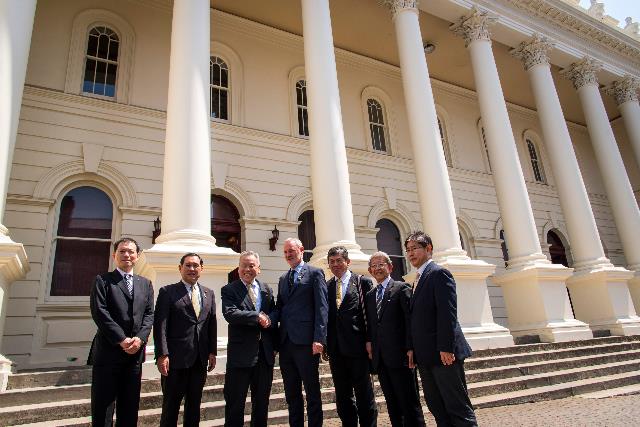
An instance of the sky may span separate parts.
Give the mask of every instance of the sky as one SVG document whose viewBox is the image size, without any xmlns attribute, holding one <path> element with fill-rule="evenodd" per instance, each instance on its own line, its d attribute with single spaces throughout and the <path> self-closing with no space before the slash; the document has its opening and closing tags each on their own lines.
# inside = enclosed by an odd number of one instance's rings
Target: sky
<svg viewBox="0 0 640 427">
<path fill-rule="evenodd" d="M 631 16 L 634 22 L 640 21 L 640 0 L 596 0 L 600 3 L 604 3 L 605 14 L 609 15 L 620 21 L 619 26 L 624 27 L 625 25 L 625 17 Z M 590 0 L 581 0 L 580 3 L 581 7 L 589 8 L 591 4 Z"/>
</svg>

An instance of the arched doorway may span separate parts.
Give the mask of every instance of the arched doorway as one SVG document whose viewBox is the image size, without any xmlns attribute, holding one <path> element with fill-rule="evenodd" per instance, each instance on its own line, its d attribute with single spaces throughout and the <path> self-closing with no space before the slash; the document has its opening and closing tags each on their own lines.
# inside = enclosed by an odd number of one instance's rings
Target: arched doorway
<svg viewBox="0 0 640 427">
<path fill-rule="evenodd" d="M 547 234 L 547 242 L 550 246 L 549 245 L 549 250 L 552 263 L 557 264 L 561 264 L 568 268 L 569 266 L 565 248 L 563 243 L 559 236 L 551 229 Z"/>
<path fill-rule="evenodd" d="M 377 221 L 376 226 L 379 230 L 376 236 L 378 250 L 382 251 L 387 253 L 391 259 L 393 266 L 393 270 L 391 275 L 394 280 L 403 280 L 402 276 L 406 275 L 406 268 L 404 255 L 402 249 L 402 241 L 398 227 L 390 220 L 385 218 L 383 218 Z"/>
<path fill-rule="evenodd" d="M 304 248 L 303 261 L 308 262 L 311 258 L 312 254 L 316 244 L 315 227 L 314 214 L 314 210 L 307 210 L 300 215 L 298 219 L 300 223 L 298 227 L 298 237 L 302 243 Z"/>
<path fill-rule="evenodd" d="M 241 228 L 239 220 L 240 215 L 234 204 L 225 197 L 217 195 L 211 195 L 211 234 L 216 240 L 216 246 L 230 248 L 236 252 L 241 253 Z M 229 273 L 228 277 L 229 283 L 239 278 L 237 267 Z"/>
</svg>

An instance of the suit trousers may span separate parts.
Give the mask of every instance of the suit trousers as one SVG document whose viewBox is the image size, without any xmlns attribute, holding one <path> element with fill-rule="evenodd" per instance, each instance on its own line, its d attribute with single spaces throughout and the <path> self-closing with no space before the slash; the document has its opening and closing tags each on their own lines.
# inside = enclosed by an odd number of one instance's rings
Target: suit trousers
<svg viewBox="0 0 640 427">
<path fill-rule="evenodd" d="M 183 423 L 184 427 L 195 427 L 199 425 L 200 419 L 200 407 L 203 388 L 205 384 L 207 376 L 206 368 L 202 366 L 200 360 L 196 359 L 194 365 L 189 368 L 183 369 L 169 368 L 168 376 L 161 376 L 161 384 L 163 395 L 162 411 L 160 423 L 160 427 L 174 427 L 177 425 L 180 406 L 184 396 L 184 406 Z"/>
<path fill-rule="evenodd" d="M 337 354 L 330 356 L 330 365 L 335 391 L 337 411 L 344 427 L 358 427 L 358 419 L 361 427 L 375 427 L 377 423 L 377 412 L 371 377 L 369 371 L 369 361 L 367 357 L 357 358 L 347 357 Z"/>
<path fill-rule="evenodd" d="M 225 406 L 225 427 L 242 427 L 244 423 L 244 415 L 245 403 L 248 389 L 251 388 L 251 427 L 267 427 L 269 399 L 273 378 L 273 366 L 267 365 L 262 345 L 259 345 L 258 361 L 253 367 L 241 368 L 227 368 L 225 376 L 224 392 Z"/>
<path fill-rule="evenodd" d="M 414 426 L 425 427 L 425 421 L 420 402 L 416 371 L 407 367 L 395 368 L 388 368 L 381 359 L 378 368 L 378 378 L 386 401 L 388 413 L 393 427 Z"/>
<path fill-rule="evenodd" d="M 302 384 L 306 392 L 308 427 L 318 427 L 323 425 L 323 417 L 319 377 L 319 354 L 313 355 L 311 344 L 299 345 L 293 343 L 287 338 L 281 346 L 279 360 L 289 415 L 289 426 L 294 427 L 304 427 L 304 406 L 302 398 Z"/>
<path fill-rule="evenodd" d="M 91 404 L 92 426 L 113 426 L 114 404 L 115 404 L 116 420 L 116 427 L 135 427 L 137 424 L 141 385 L 141 364 L 136 360 L 128 363 L 101 365 L 93 365 L 92 370 Z"/>
<path fill-rule="evenodd" d="M 456 360 L 452 365 L 447 366 L 443 365 L 419 366 L 419 370 L 426 402 L 429 410 L 433 415 L 438 426 L 477 426 L 476 417 L 468 395 L 463 361 Z"/>
</svg>

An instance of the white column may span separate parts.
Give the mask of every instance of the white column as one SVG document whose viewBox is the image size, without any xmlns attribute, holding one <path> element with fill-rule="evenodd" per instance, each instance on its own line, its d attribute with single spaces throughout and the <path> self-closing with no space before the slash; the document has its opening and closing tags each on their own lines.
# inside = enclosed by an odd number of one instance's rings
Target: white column
<svg viewBox="0 0 640 427">
<path fill-rule="evenodd" d="M 627 266 L 630 270 L 635 270 L 635 275 L 629 282 L 629 289 L 635 302 L 636 311 L 640 306 L 640 240 L 636 237 L 640 235 L 640 212 L 621 156 L 599 91 L 596 73 L 601 67 L 596 61 L 590 58 L 584 58 L 561 72 L 566 77 L 571 80 L 578 94 L 582 106 L 595 155 L 599 167 L 618 233 L 625 255 Z"/>
<path fill-rule="evenodd" d="M 310 143 L 311 179 L 317 245 L 313 252 L 312 263 L 325 266 L 328 248 L 337 245 L 345 246 L 348 250 L 354 269 L 366 271 L 367 256 L 361 252 L 360 246 L 355 242 L 355 236 L 348 168 L 343 128 L 329 5 L 329 0 L 302 0 L 302 14 L 306 80 L 307 88 Z"/>
<path fill-rule="evenodd" d="M 9 230 L 2 224 L 6 205 L 6 200 L 19 119 L 36 6 L 36 0 L 26 0 L 18 2 L 13 0 L 0 0 L 0 94 L 0 164 L 0 241 L 0 392 L 6 389 L 8 376 L 11 372 L 11 361 L 1 354 L 6 310 L 11 284 L 25 276 L 29 269 L 26 253 L 22 244 L 13 242 L 9 236 Z"/>
<path fill-rule="evenodd" d="M 605 255 L 586 189 L 581 174 L 552 76 L 547 52 L 554 46 L 548 41 L 536 34 L 532 40 L 522 43 L 510 52 L 516 57 L 521 59 L 529 75 L 538 113 L 560 203 L 566 223 L 574 266 L 574 274 L 567 282 L 576 318 L 589 324 L 592 330 L 608 330 L 615 334 L 623 334 L 638 333 L 638 319 L 629 303 L 630 297 L 626 283 L 632 275 L 627 269 L 613 266 Z"/>
<path fill-rule="evenodd" d="M 496 324 L 493 319 L 486 282 L 486 278 L 495 271 L 495 266 L 479 260 L 471 260 L 461 247 L 451 187 L 438 126 L 435 106 L 418 18 L 417 1 L 396 0 L 386 2 L 392 11 L 402 74 L 404 93 L 414 158 L 416 181 L 421 211 L 421 219 L 425 230 L 434 240 L 434 260 L 451 270 L 456 279 L 458 300 L 458 316 L 466 338 L 475 349 L 513 345 L 513 339 L 507 329 Z M 429 157 L 428 166 L 424 166 L 420 160 Z"/>
<path fill-rule="evenodd" d="M 596 157 L 610 204 L 629 270 L 640 270 L 640 239 L 636 236 L 640 235 L 640 212 L 621 156 L 599 91 L 596 73 L 601 67 L 594 59 L 586 58 L 561 71 L 563 75 L 572 81 L 580 100 Z"/>
<path fill-rule="evenodd" d="M 237 254 L 230 249 L 218 247 L 210 233 L 211 169 L 209 98 L 210 17 L 210 0 L 174 0 L 173 11 L 166 130 L 164 159 L 162 213 L 162 232 L 151 249 L 145 251 L 138 270 L 151 279 L 156 289 L 179 280 L 178 265 L 181 256 L 188 252 L 197 252 L 204 260 L 204 270 L 201 280 L 202 284 L 213 289 L 219 300 L 221 287 L 227 283 L 227 273 L 237 267 Z M 227 326 L 218 303 L 218 335 L 226 335 Z M 226 344 L 226 337 L 220 337 L 218 346 Z M 148 375 L 158 375 L 152 366 L 148 371 Z"/>
<path fill-rule="evenodd" d="M 506 272 L 494 277 L 494 281 L 502 287 L 509 320 L 509 328 L 514 336 L 537 335 L 544 341 L 562 341 L 591 337 L 591 332 L 585 324 L 574 319 L 570 309 L 565 283 L 572 270 L 559 265 L 551 264 L 542 253 L 532 209 L 523 175 L 491 45 L 489 25 L 494 19 L 474 8 L 469 15 L 463 17 L 451 26 L 452 31 L 463 37 L 470 53 L 481 115 L 485 132 L 496 192 L 505 232 L 510 258 Z"/>
<path fill-rule="evenodd" d="M 640 80 L 630 76 L 626 76 L 620 80 L 616 81 L 604 91 L 615 98 L 618 108 L 622 116 L 627 134 L 635 156 L 636 164 L 640 169 L 640 105 L 638 101 L 638 91 L 640 88 Z"/>
</svg>

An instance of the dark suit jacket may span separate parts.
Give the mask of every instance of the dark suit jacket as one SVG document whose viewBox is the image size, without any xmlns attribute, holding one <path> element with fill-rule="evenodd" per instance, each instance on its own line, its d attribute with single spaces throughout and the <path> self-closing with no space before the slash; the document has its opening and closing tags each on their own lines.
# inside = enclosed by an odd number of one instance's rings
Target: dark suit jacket
<svg viewBox="0 0 640 427">
<path fill-rule="evenodd" d="M 217 331 L 214 292 L 198 283 L 201 291 L 202 299 L 200 314 L 197 318 L 187 290 L 183 282 L 162 287 L 159 291 L 155 311 L 154 332 L 155 358 L 168 354 L 171 368 L 181 369 L 190 368 L 198 359 L 203 366 L 207 367 L 209 354 L 217 354 Z"/>
<path fill-rule="evenodd" d="M 334 276 L 328 283 L 328 304 L 329 308 L 328 317 L 327 342 L 327 351 L 330 357 L 337 355 L 352 357 L 367 357 L 366 346 L 366 333 L 363 302 L 366 294 L 373 286 L 371 279 L 363 276 L 359 276 L 352 272 L 347 290 L 339 309 L 336 300 L 336 280 Z M 362 277 L 358 288 L 358 277 Z"/>
<path fill-rule="evenodd" d="M 414 351 L 414 358 L 420 366 L 441 365 L 440 351 L 454 353 L 456 360 L 463 360 L 471 355 L 471 349 L 463 334 L 457 318 L 457 306 L 456 285 L 451 273 L 434 262 L 429 262 L 415 288 L 410 302 L 411 312 L 411 335 Z"/>
<path fill-rule="evenodd" d="M 115 270 L 97 276 L 90 294 L 90 306 L 92 317 L 98 328 L 92 344 L 88 364 L 101 365 L 123 363 L 135 360 L 139 363 L 144 361 L 146 344 L 153 324 L 154 314 L 153 306 L 154 294 L 151 282 L 147 279 L 137 275 L 133 275 L 134 294 L 132 299 L 125 282 L 119 271 Z M 125 338 L 138 336 L 143 342 L 141 349 L 134 355 L 129 355 L 123 351 L 119 345 Z"/>
<path fill-rule="evenodd" d="M 305 263 L 302 268 L 298 279 L 298 283 L 290 293 L 288 277 L 289 271 L 285 272 L 279 279 L 276 309 L 270 315 L 272 324 L 279 323 L 280 344 L 284 342 L 287 336 L 292 343 L 300 345 L 311 345 L 314 341 L 326 345 L 328 307 L 327 298 L 327 286 L 325 281 L 324 272 L 320 269 Z"/>
<path fill-rule="evenodd" d="M 372 367 L 377 370 L 381 361 L 384 361 L 385 366 L 391 368 L 400 368 L 408 366 L 407 350 L 411 349 L 410 324 L 410 309 L 411 289 L 408 284 L 398 281 L 390 280 L 383 295 L 380 317 L 378 319 L 376 307 L 377 288 L 372 289 L 366 296 L 366 304 L 369 329 L 369 340 L 372 344 Z"/>
<path fill-rule="evenodd" d="M 268 329 L 261 328 L 258 322 L 259 313 L 251 301 L 247 288 L 241 280 L 236 280 L 223 287 L 221 291 L 223 315 L 229 324 L 228 329 L 227 367 L 242 368 L 255 366 L 258 361 L 259 348 L 261 344 L 268 365 L 273 366 L 275 361 L 274 352 L 274 345 L 277 340 L 277 326 L 273 322 Z M 260 289 L 261 301 L 261 311 L 268 315 L 275 309 L 275 299 L 271 288 L 257 280 Z"/>
</svg>

